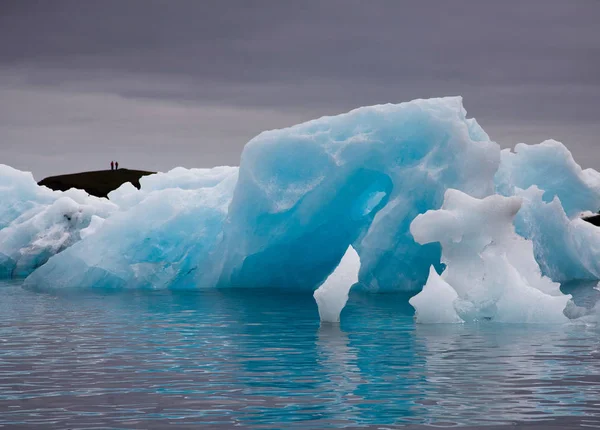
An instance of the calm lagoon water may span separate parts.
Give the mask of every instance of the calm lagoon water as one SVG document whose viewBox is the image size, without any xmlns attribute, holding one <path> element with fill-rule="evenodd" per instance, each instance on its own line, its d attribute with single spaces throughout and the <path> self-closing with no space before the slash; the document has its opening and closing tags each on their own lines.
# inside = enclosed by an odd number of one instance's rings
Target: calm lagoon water
<svg viewBox="0 0 600 430">
<path fill-rule="evenodd" d="M 499 426 L 521 423 L 524 428 L 567 428 L 578 426 L 600 427 L 600 339 L 597 327 L 580 325 L 555 326 L 492 324 L 445 326 L 417 326 L 405 297 L 393 295 L 370 296 L 354 295 L 342 315 L 342 325 L 320 327 L 316 306 L 311 296 L 263 290 L 86 292 L 55 294 L 28 291 L 15 282 L 0 284 L 0 428 L 164 428 L 168 425 L 195 428 L 246 426 L 256 428 L 295 428 L 429 426 Z"/>
</svg>

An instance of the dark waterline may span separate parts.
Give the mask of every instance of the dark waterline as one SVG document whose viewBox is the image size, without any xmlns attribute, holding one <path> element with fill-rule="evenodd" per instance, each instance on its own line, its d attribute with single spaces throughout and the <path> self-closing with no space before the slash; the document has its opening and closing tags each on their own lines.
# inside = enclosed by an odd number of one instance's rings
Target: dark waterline
<svg viewBox="0 0 600 430">
<path fill-rule="evenodd" d="M 57 295 L 25 291 L 18 282 L 0 284 L 0 427 L 13 428 L 45 427 L 50 428 L 163 428 L 168 425 L 221 427 L 246 426 L 257 428 L 415 426 L 501 426 L 519 422 L 526 428 L 567 428 L 577 425 L 600 426 L 600 344 L 597 327 L 578 324 L 559 326 L 494 324 L 468 325 L 415 325 L 405 297 L 393 295 L 353 296 L 342 316 L 341 326 L 319 326 L 316 305 L 310 295 L 269 291 L 83 292 Z"/>
</svg>

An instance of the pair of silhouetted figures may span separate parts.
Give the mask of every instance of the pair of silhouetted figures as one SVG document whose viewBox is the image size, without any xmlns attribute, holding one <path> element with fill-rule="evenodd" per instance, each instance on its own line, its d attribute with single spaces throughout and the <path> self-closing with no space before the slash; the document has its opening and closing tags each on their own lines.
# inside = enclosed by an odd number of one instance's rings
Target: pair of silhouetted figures
<svg viewBox="0 0 600 430">
<path fill-rule="evenodd" d="M 119 163 L 117 162 L 111 161 L 110 166 L 111 164 L 111 171 L 114 170 L 118 170 Z"/>
</svg>

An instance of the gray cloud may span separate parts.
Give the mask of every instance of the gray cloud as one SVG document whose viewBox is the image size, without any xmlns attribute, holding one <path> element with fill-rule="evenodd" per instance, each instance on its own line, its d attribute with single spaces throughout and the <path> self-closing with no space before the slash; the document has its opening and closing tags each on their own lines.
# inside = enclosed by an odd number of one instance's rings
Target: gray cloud
<svg viewBox="0 0 600 430">
<path fill-rule="evenodd" d="M 362 105 L 447 95 L 463 94 L 469 114 L 476 117 L 496 141 L 508 146 L 520 141 L 534 143 L 553 136 L 564 141 L 583 165 L 600 167 L 600 154 L 596 155 L 599 118 L 600 74 L 600 1 L 574 1 L 530 0 L 522 2 L 426 1 L 421 2 L 330 0 L 325 2 L 239 1 L 67 1 L 5 1 L 0 8 L 0 145 L 3 161 L 34 172 L 38 176 L 96 166 L 99 160 L 118 158 L 145 168 L 164 169 L 179 165 L 237 164 L 243 143 L 263 129 L 280 127 L 325 114 L 334 114 Z"/>
</svg>

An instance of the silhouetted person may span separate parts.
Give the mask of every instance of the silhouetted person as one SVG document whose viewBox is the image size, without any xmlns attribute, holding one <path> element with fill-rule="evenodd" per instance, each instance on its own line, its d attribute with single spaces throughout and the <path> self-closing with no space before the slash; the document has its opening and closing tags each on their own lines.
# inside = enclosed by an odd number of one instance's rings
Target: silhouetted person
<svg viewBox="0 0 600 430">
<path fill-rule="evenodd" d="M 110 164 L 111 166 L 111 171 L 115 170 L 114 169 L 114 163 L 112 160 Z"/>
<path fill-rule="evenodd" d="M 117 162 L 115 162 L 115 170 L 118 170 L 119 163 Z"/>
</svg>

